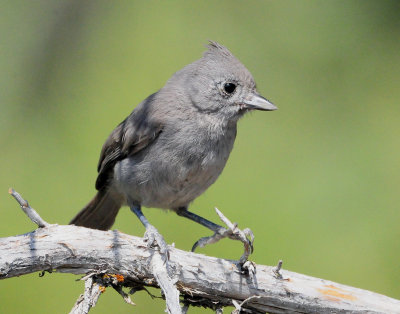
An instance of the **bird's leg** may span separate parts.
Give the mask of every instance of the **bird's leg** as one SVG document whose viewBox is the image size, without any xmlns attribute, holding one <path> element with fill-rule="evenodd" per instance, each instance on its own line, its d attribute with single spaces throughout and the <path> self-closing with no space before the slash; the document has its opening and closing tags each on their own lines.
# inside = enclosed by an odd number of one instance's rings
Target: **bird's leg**
<svg viewBox="0 0 400 314">
<path fill-rule="evenodd" d="M 141 207 L 140 205 L 135 205 L 131 204 L 130 207 L 131 211 L 137 216 L 142 223 L 146 229 L 144 237 L 147 242 L 147 243 L 150 248 L 153 244 L 158 246 L 159 248 L 160 253 L 166 257 L 167 260 L 168 258 L 168 247 L 163 237 L 155 227 L 149 223 L 149 222 L 142 212 Z"/>
<path fill-rule="evenodd" d="M 216 233 L 224 233 L 227 229 L 204 218 L 196 214 L 189 211 L 188 211 L 186 207 L 181 207 L 176 211 L 178 215 L 189 219 L 195 222 L 200 224 L 205 227 L 215 232 Z M 193 251 L 196 248 L 194 247 Z"/>
<path fill-rule="evenodd" d="M 244 244 L 245 252 L 241 258 L 239 262 L 243 263 L 247 260 L 248 256 L 253 252 L 253 246 L 254 236 L 250 229 L 241 230 L 237 228 L 237 225 L 232 223 L 216 209 L 218 214 L 223 221 L 228 225 L 228 229 L 214 223 L 202 217 L 187 210 L 187 207 L 181 207 L 176 210 L 178 215 L 189 219 L 195 222 L 200 224 L 214 232 L 214 235 L 207 237 L 200 238 L 193 246 L 192 249 L 193 252 L 197 247 L 204 247 L 205 245 L 214 243 L 222 239 L 227 237 L 234 240 L 239 240 Z"/>
</svg>

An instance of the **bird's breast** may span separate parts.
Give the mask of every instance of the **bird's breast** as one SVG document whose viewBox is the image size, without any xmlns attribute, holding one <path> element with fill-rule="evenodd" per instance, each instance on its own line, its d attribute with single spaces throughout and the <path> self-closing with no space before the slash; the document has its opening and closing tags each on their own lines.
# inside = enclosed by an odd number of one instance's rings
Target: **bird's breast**
<svg viewBox="0 0 400 314">
<path fill-rule="evenodd" d="M 210 185 L 214 183 L 222 171 L 228 159 L 236 134 L 236 128 L 226 130 L 220 134 L 211 134 L 199 128 L 196 130 L 186 127 L 164 130 L 153 144 L 144 152 L 121 161 L 119 167 L 121 175 L 119 180 L 125 182 L 121 185 L 130 196 L 144 206 L 174 209 L 182 206 L 186 206 L 205 191 Z"/>
</svg>

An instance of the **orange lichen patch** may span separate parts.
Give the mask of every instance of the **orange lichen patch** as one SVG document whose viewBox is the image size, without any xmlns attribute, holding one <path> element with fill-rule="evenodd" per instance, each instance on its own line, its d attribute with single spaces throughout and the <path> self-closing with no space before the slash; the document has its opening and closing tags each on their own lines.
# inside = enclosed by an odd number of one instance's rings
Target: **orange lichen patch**
<svg viewBox="0 0 400 314">
<path fill-rule="evenodd" d="M 104 293 L 106 291 L 106 287 L 102 286 L 99 286 L 99 289 L 101 293 Z"/>
<path fill-rule="evenodd" d="M 351 294 L 347 294 L 346 291 L 333 285 L 325 285 L 325 288 L 321 289 L 316 289 L 320 292 L 328 299 L 332 301 L 341 301 L 342 299 L 349 300 L 356 300 L 357 298 Z"/>
<path fill-rule="evenodd" d="M 124 280 L 124 276 L 119 274 L 104 274 L 103 277 L 103 279 L 109 279 L 113 278 L 117 280 L 119 282 L 123 282 Z"/>
<path fill-rule="evenodd" d="M 123 282 L 124 280 L 124 276 L 119 274 L 117 274 L 113 276 L 117 279 L 118 282 Z"/>
</svg>

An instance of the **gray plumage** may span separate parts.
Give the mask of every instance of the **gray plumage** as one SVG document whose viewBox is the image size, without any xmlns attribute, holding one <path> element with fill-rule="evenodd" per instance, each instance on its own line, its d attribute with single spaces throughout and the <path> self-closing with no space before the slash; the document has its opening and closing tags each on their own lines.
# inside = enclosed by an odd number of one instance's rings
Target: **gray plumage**
<svg viewBox="0 0 400 314">
<path fill-rule="evenodd" d="M 120 207 L 127 204 L 132 207 L 141 206 L 176 210 L 187 207 L 191 202 L 213 184 L 223 170 L 233 146 L 236 135 L 237 121 L 247 112 L 254 109 L 265 110 L 276 110 L 275 106 L 259 95 L 252 75 L 226 48 L 214 42 L 210 42 L 208 49 L 200 59 L 178 71 L 169 79 L 164 87 L 140 103 L 133 111 L 111 134 L 103 146 L 98 166 L 98 177 L 96 183 L 98 194 L 70 223 L 97 229 L 109 229 L 112 225 Z"/>
</svg>

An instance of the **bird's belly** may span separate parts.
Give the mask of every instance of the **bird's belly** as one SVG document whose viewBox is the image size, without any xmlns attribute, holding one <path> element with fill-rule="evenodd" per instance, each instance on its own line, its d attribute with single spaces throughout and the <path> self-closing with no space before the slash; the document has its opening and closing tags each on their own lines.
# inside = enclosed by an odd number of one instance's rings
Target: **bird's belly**
<svg viewBox="0 0 400 314">
<path fill-rule="evenodd" d="M 214 183 L 222 171 L 225 165 L 229 155 L 229 150 L 226 153 L 217 155 L 212 153 L 203 158 L 195 159 L 187 159 L 183 162 L 176 162 L 173 158 L 170 160 L 163 158 L 149 158 L 149 156 L 140 160 L 136 158 L 128 158 L 121 161 L 115 166 L 114 178 L 116 179 L 118 190 L 124 194 L 127 198 L 140 204 L 146 207 L 151 207 L 169 209 L 175 209 L 181 207 L 186 206 L 205 191 L 208 187 Z"/>
<path fill-rule="evenodd" d="M 152 177 L 139 188 L 142 206 L 171 209 L 175 209 L 187 205 L 200 195 L 211 185 L 215 182 L 222 170 L 223 166 L 221 167 L 211 167 L 192 169 L 185 169 L 185 167 L 181 167 L 172 171 L 165 171 L 170 173 L 170 177 L 161 178 L 157 175 Z"/>
</svg>

